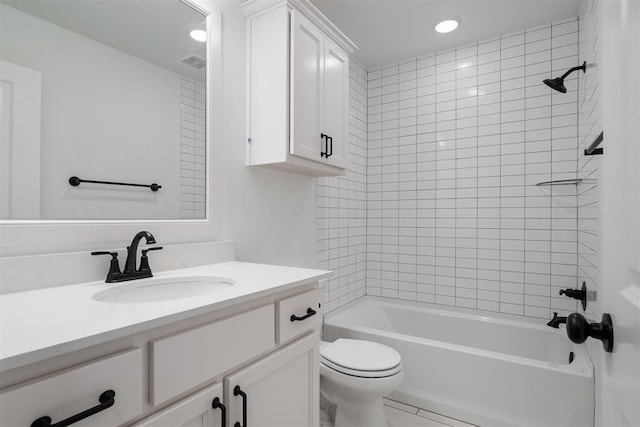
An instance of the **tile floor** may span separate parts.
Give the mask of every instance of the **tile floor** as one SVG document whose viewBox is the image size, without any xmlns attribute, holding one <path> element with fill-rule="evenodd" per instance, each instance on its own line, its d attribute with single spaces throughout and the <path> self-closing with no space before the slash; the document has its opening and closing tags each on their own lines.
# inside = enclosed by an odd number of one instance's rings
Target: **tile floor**
<svg viewBox="0 0 640 427">
<path fill-rule="evenodd" d="M 385 409 L 390 427 L 476 427 L 474 425 L 450 418 L 428 411 L 391 400 L 384 398 Z"/>
</svg>

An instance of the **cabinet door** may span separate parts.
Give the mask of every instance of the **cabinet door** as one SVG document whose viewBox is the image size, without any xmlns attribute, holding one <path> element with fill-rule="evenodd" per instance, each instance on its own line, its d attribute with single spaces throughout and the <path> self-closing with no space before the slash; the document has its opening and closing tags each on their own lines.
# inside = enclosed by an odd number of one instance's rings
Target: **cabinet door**
<svg viewBox="0 0 640 427">
<path fill-rule="evenodd" d="M 218 408 L 213 408 L 212 402 L 217 397 L 222 404 L 223 393 L 222 395 L 223 388 L 221 383 L 217 383 L 192 395 L 145 419 L 134 425 L 134 427 L 218 427 L 222 425 L 222 410 Z"/>
<path fill-rule="evenodd" d="M 225 378 L 225 400 L 228 404 L 230 427 L 239 422 L 241 426 L 261 427 L 319 427 L 319 333 L 315 332 L 258 361 L 244 369 Z M 247 397 L 233 394 L 236 385 Z M 247 419 L 243 420 L 243 404 L 246 404 Z"/>
<path fill-rule="evenodd" d="M 323 36 L 317 27 L 297 11 L 293 10 L 291 14 L 291 71 L 290 94 L 291 103 L 290 112 L 290 154 L 321 162 L 321 131 L 320 127 L 322 110 L 323 54 Z"/>
<path fill-rule="evenodd" d="M 334 43 L 327 39 L 324 46 L 324 109 L 322 130 L 331 138 L 329 155 L 326 162 L 337 167 L 346 168 L 348 128 L 349 76 L 349 70 L 348 55 Z"/>
</svg>

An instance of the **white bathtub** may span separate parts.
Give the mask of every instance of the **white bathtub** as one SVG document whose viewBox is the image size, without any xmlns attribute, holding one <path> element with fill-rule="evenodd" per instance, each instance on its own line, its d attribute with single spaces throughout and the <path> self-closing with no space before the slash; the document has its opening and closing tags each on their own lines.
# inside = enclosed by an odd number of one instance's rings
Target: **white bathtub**
<svg viewBox="0 0 640 427">
<path fill-rule="evenodd" d="M 402 355 L 404 371 L 404 383 L 388 398 L 483 426 L 508 425 L 531 426 L 594 426 L 594 386 L 593 367 L 583 345 L 574 345 L 567 338 L 564 329 L 557 330 L 547 327 L 544 320 L 516 319 L 516 316 L 482 316 L 467 310 L 371 297 L 364 297 L 325 316 L 324 340 L 333 341 L 341 337 L 376 341 L 391 346 Z M 568 363 L 571 351 L 574 355 L 573 361 Z"/>
</svg>

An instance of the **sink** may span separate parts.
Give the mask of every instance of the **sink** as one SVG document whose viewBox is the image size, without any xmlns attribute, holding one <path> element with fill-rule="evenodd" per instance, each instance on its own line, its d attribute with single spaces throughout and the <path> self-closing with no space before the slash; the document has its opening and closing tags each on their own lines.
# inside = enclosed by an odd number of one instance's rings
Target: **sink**
<svg viewBox="0 0 640 427">
<path fill-rule="evenodd" d="M 136 280 L 101 291 L 93 295 L 93 299 L 100 302 L 117 303 L 139 303 L 175 300 L 207 295 L 228 289 L 236 283 L 231 279 L 222 277 L 203 276 L 193 277 L 163 278 L 153 278 Z"/>
</svg>

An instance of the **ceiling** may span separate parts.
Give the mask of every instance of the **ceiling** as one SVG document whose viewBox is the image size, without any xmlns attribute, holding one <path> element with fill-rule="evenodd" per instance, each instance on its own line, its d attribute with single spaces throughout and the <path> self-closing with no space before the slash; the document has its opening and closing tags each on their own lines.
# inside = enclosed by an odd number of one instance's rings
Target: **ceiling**
<svg viewBox="0 0 640 427">
<path fill-rule="evenodd" d="M 205 44 L 195 41 L 188 36 L 191 29 L 205 29 L 205 16 L 178 0 L 53 0 L 0 0 L 4 4 L 113 48 L 181 74 L 204 82 L 204 69 L 197 70 L 180 62 L 185 58 L 194 55 L 205 58 Z"/>
<path fill-rule="evenodd" d="M 360 48 L 355 55 L 367 68 L 388 64 L 403 59 L 458 46 L 565 18 L 578 15 L 580 0 L 310 0 L 323 13 L 348 37 Z M 453 16 L 461 18 L 461 23 L 457 30 L 448 34 L 438 34 L 433 29 L 433 24 L 439 19 Z"/>
</svg>

